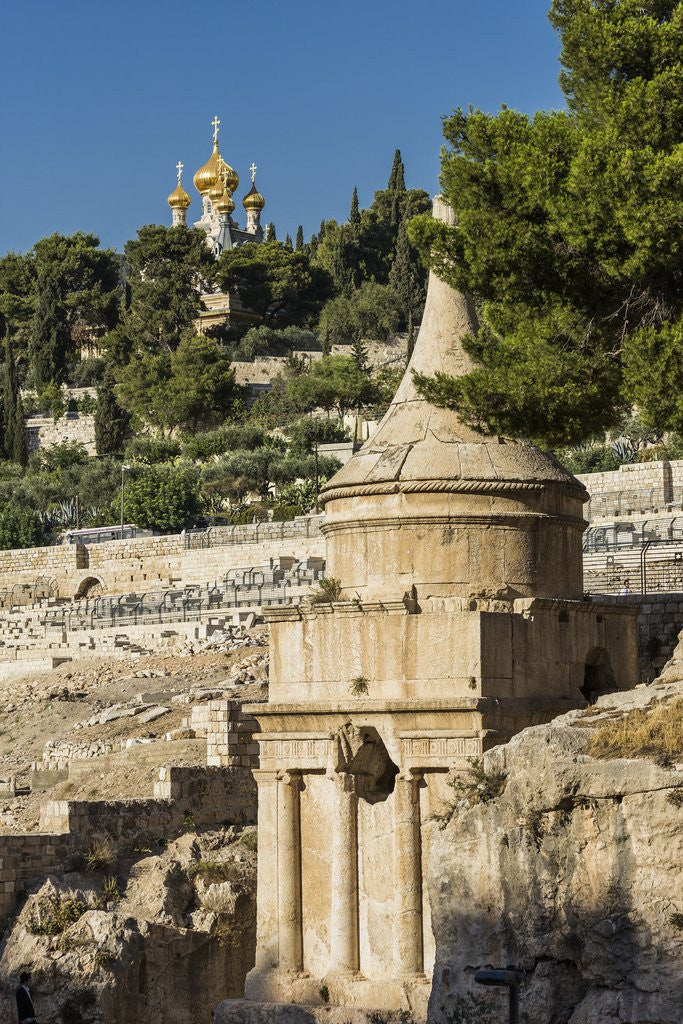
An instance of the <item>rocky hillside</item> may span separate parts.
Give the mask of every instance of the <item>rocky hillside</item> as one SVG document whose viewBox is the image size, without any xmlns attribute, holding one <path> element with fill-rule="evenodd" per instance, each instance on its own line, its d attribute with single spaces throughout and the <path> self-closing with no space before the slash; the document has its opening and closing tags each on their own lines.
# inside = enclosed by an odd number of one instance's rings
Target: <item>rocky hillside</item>
<svg viewBox="0 0 683 1024">
<path fill-rule="evenodd" d="M 183 836 L 159 851 L 102 852 L 100 862 L 81 865 L 45 882 L 36 893 L 31 893 L 0 948 L 0 1020 L 15 1020 L 14 992 L 21 969 L 32 971 L 32 990 L 38 1018 L 43 1024 L 108 1024 L 138 1020 L 153 1024 L 185 1024 L 189 1021 L 210 1023 L 213 1010 L 222 998 L 242 995 L 245 974 L 253 964 L 255 937 L 256 830 L 231 828 Z"/>
<path fill-rule="evenodd" d="M 683 1017 L 683 721 L 683 645 L 658 682 L 631 692 L 606 696 L 589 710 L 572 712 L 544 726 L 530 728 L 486 756 L 484 767 L 474 766 L 468 779 L 454 782 L 452 812 L 434 827 L 429 886 L 437 953 L 429 1016 L 432 1024 L 494 1024 L 507 1019 L 506 998 L 502 990 L 484 989 L 473 981 L 474 972 L 482 966 L 520 966 L 527 974 L 521 990 L 521 1021 L 538 1024 L 681 1024 Z"/>
</svg>

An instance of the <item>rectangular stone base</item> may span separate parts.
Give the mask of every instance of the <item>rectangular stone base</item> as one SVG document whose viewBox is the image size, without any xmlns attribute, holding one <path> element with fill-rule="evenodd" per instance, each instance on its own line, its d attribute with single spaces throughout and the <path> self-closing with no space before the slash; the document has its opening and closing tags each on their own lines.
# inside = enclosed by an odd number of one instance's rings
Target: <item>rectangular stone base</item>
<svg viewBox="0 0 683 1024">
<path fill-rule="evenodd" d="M 214 1024 L 376 1024 L 380 1015 L 383 1024 L 420 1024 L 424 1017 L 416 1016 L 409 1011 L 354 1007 L 322 1004 L 281 1003 L 231 999 L 220 1003 L 214 1014 Z"/>
</svg>

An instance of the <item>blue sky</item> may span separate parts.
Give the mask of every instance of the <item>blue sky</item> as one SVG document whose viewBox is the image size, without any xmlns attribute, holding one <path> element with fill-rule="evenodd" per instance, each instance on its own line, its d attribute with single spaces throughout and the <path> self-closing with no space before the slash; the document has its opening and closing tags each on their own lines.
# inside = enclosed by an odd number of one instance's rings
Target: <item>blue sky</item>
<svg viewBox="0 0 683 1024">
<path fill-rule="evenodd" d="M 184 184 L 192 197 L 191 220 L 200 215 L 191 175 L 211 154 L 211 118 L 221 117 L 220 152 L 239 173 L 238 220 L 252 160 L 258 165 L 257 182 L 267 201 L 263 222 L 274 220 L 280 238 L 302 224 L 307 238 L 323 217 L 346 218 L 354 184 L 364 207 L 386 182 L 395 147 L 402 149 L 408 186 L 437 191 L 442 114 L 469 104 L 495 111 L 502 102 L 527 112 L 563 105 L 558 85 L 558 42 L 546 19 L 550 0 L 364 0 L 309 0 L 193 3 L 174 0 L 1 0 L 0 15 L 0 252 L 29 249 L 35 240 L 53 232 L 92 231 L 106 244 L 120 248 L 143 223 L 170 223 L 166 197 L 174 186 L 176 161 L 185 163 Z"/>
</svg>

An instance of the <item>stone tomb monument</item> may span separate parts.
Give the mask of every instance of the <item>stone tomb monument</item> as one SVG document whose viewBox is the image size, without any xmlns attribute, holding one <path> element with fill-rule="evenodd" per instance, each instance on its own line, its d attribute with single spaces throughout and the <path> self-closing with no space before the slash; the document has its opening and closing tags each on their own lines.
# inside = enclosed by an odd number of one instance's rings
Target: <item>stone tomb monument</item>
<svg viewBox="0 0 683 1024">
<path fill-rule="evenodd" d="M 471 366 L 459 340 L 476 326 L 470 302 L 432 274 L 419 338 L 404 379 L 375 436 L 328 483 L 323 492 L 328 573 L 342 582 L 338 601 L 267 609 L 272 645 L 269 702 L 247 709 L 259 721 L 257 954 L 246 984 L 247 1001 L 308 1004 L 305 1015 L 317 1015 L 311 1004 L 374 1009 L 410 1009 L 418 1019 L 425 1016 L 434 951 L 424 880 L 431 828 L 449 795 L 448 774 L 528 725 L 544 722 L 605 690 L 636 685 L 636 628 L 632 611 L 583 599 L 581 545 L 585 489 L 559 463 L 530 443 L 483 434 L 463 424 L 455 412 L 431 407 L 416 392 L 411 372 L 463 374 Z M 222 1003 L 217 1020 L 263 1017 L 252 1002 Z M 450 210 L 437 198 L 433 215 L 449 220 Z M 294 1012 L 270 1006 L 266 1018 Z"/>
</svg>

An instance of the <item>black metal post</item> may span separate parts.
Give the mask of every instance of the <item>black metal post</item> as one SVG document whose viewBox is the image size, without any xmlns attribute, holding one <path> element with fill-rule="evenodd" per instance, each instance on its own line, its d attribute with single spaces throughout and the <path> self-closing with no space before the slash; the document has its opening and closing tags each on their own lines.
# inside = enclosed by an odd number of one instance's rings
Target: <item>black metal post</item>
<svg viewBox="0 0 683 1024">
<path fill-rule="evenodd" d="M 519 1024 L 519 986 L 524 976 L 524 970 L 510 966 L 504 969 L 483 969 L 476 972 L 474 976 L 474 981 L 485 986 L 507 987 L 509 994 L 509 1024 Z"/>
</svg>

